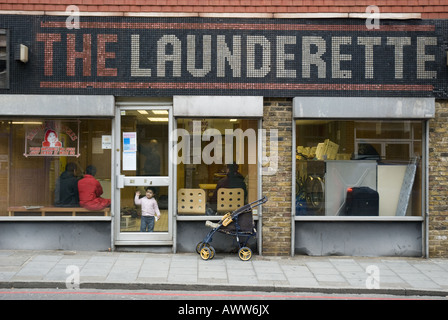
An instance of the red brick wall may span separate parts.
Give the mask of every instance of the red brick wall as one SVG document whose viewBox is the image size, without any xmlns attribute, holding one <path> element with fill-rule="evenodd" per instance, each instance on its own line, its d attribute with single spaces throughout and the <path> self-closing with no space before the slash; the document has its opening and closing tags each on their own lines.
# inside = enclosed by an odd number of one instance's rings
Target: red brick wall
<svg viewBox="0 0 448 320">
<path fill-rule="evenodd" d="M 0 0 L 0 11 L 64 11 L 68 5 L 77 5 L 82 12 L 115 12 L 119 13 L 130 12 L 153 12 L 176 13 L 320 13 L 365 13 L 366 7 L 370 5 L 377 5 L 382 13 L 421 13 L 422 19 L 448 19 L 448 0 L 384 0 L 380 1 L 360 0 L 80 0 L 76 1 L 70 0 Z"/>
</svg>

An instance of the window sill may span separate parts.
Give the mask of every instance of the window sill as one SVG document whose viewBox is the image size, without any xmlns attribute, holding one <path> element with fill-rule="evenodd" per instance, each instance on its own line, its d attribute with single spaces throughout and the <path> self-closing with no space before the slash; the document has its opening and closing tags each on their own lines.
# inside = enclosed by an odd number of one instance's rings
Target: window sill
<svg viewBox="0 0 448 320">
<path fill-rule="evenodd" d="M 221 215 L 212 216 L 200 215 L 195 216 L 193 215 L 177 215 L 176 218 L 177 221 L 219 221 L 221 220 L 223 216 Z M 256 220 L 258 220 L 258 216 L 254 215 L 253 214 L 253 219 Z"/>
<path fill-rule="evenodd" d="M 24 221 L 26 222 L 31 221 L 36 222 L 34 221 L 40 222 L 57 221 L 55 222 L 62 221 L 74 222 L 97 221 L 112 221 L 112 217 L 110 216 L 53 216 L 14 216 L 10 217 L 8 216 L 0 217 L 0 222 L 8 222 L 13 221 L 20 222 Z"/>
<path fill-rule="evenodd" d="M 394 216 L 295 216 L 294 219 L 296 221 L 326 221 L 324 222 L 331 221 L 368 221 L 377 222 L 381 221 L 385 222 L 398 221 L 402 222 L 407 221 L 424 221 L 424 217 L 414 217 L 406 216 L 402 217 Z"/>
</svg>

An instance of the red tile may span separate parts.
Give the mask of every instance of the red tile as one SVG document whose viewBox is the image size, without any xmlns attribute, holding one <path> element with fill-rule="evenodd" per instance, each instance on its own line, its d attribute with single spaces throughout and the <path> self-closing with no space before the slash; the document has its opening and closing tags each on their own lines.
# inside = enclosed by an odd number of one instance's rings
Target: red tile
<svg viewBox="0 0 448 320">
<path fill-rule="evenodd" d="M 187 0 L 178 0 L 177 3 L 178 6 L 184 6 L 188 5 L 191 6 L 195 5 L 194 2 L 195 1 Z"/>
<path fill-rule="evenodd" d="M 371 4 L 371 0 L 255 0 L 78 0 L 78 5 L 82 11 L 102 11 L 137 12 L 141 11 L 149 12 L 264 12 L 365 12 L 365 8 Z M 372 2 L 380 8 L 381 12 L 416 12 L 423 13 L 425 17 L 441 17 L 437 19 L 444 19 L 448 14 L 447 0 L 379 0 Z M 65 11 L 66 6 L 72 4 L 74 0 L 0 0 L 0 10 L 26 10 Z"/>
<path fill-rule="evenodd" d="M 423 5 L 421 13 L 422 12 L 433 12 L 432 7 L 424 6 Z"/>
</svg>

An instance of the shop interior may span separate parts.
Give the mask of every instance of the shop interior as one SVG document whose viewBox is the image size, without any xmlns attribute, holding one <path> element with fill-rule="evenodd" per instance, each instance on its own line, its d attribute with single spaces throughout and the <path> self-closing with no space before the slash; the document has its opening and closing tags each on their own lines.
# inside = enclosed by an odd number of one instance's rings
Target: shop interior
<svg viewBox="0 0 448 320">
<path fill-rule="evenodd" d="M 176 121 L 178 129 L 185 130 L 191 143 L 187 144 L 178 154 L 182 159 L 177 166 L 177 214 L 184 216 L 213 215 L 221 215 L 245 203 L 256 200 L 258 179 L 257 174 L 257 132 L 258 124 L 257 120 L 240 119 L 207 118 L 209 119 L 180 119 Z M 168 121 L 148 121 L 148 115 L 132 110 L 126 110 L 126 114 L 121 116 L 121 122 L 122 132 L 136 132 L 138 144 L 137 159 L 136 171 L 122 170 L 128 176 L 168 176 Z M 222 179 L 226 176 L 226 129 L 232 133 L 239 128 L 243 134 L 253 134 L 254 142 L 243 135 L 242 140 L 237 142 L 238 138 L 232 138 L 234 142 L 230 157 L 234 163 L 241 156 L 238 172 L 243 176 L 247 194 L 238 194 L 234 197 L 227 198 L 227 206 L 218 203 L 210 208 L 209 204 L 218 183 Z M 141 220 L 139 208 L 134 205 L 135 190 L 139 190 L 144 196 L 144 186 L 139 187 L 124 187 L 121 191 L 121 217 L 120 232 L 139 232 Z M 158 187 L 156 198 L 161 214 L 160 220 L 155 223 L 154 232 L 168 232 L 168 206 L 169 196 L 168 187 Z M 147 160 L 153 161 L 153 156 L 149 154 L 150 145 L 157 140 L 156 152 L 160 162 L 160 172 L 149 172 Z M 218 136 L 208 139 L 202 137 L 207 129 L 213 129 L 215 133 L 219 132 Z M 193 149 L 198 147 L 191 141 L 200 138 L 200 151 Z M 151 114 L 151 118 L 163 119 L 163 114 Z M 214 160 L 210 162 L 204 158 L 206 152 Z M 194 132 L 194 123 L 200 127 L 200 132 Z M 189 154 L 189 158 L 182 158 L 182 151 Z M 220 144 L 213 144 L 215 138 L 220 140 Z M 201 156 L 194 158 L 197 153 Z M 179 137 L 179 141 L 186 137 Z M 249 157 L 252 152 L 255 156 Z"/>
<path fill-rule="evenodd" d="M 109 144 L 103 146 L 102 141 L 111 137 L 111 119 L 14 119 L 14 120 L 0 120 L 0 216 L 31 216 L 41 215 L 50 216 L 72 216 L 72 212 L 64 211 L 44 212 L 38 208 L 53 207 L 55 202 L 55 191 L 56 181 L 65 169 L 67 163 L 72 162 L 76 164 L 76 176 L 81 179 L 88 165 L 93 165 L 98 169 L 95 177 L 100 183 L 104 192 L 102 197 L 111 199 L 111 150 Z M 51 127 L 61 128 L 58 137 L 62 147 L 71 150 L 72 156 L 43 154 L 43 142 L 45 138 L 45 130 Z M 101 212 L 82 212 L 81 215 L 101 215 Z M 12 207 L 24 208 L 20 211 L 10 212 Z M 32 148 L 40 151 L 34 153 Z"/>
<path fill-rule="evenodd" d="M 130 170 L 127 166 L 125 157 L 124 159 L 125 152 L 120 152 L 121 156 L 122 174 L 129 176 L 168 176 L 169 162 L 168 110 L 127 110 L 122 112 L 121 117 L 121 138 L 126 133 L 135 133 L 137 142 L 136 159 L 131 160 L 135 162 L 135 168 Z M 141 207 L 136 205 L 133 201 L 137 190 L 141 192 L 140 198 L 145 197 L 145 186 L 132 187 L 128 186 L 121 189 L 120 196 L 120 232 L 140 232 L 141 220 Z M 155 197 L 161 214 L 160 219 L 154 225 L 154 232 L 168 232 L 168 204 L 169 196 L 168 187 L 161 187 L 155 186 Z M 124 144 L 121 150 L 125 150 Z"/>
<path fill-rule="evenodd" d="M 8 80 L 7 65 L 8 61 L 7 40 L 6 30 L 4 29 L 0 29 L 0 88 L 7 88 L 8 86 Z"/>
<path fill-rule="evenodd" d="M 180 162 L 177 167 L 178 215 L 222 215 L 226 212 L 236 209 L 235 205 L 239 206 L 256 200 L 258 196 L 257 191 L 258 178 L 257 171 L 257 135 L 258 121 L 249 119 L 206 118 L 208 119 L 181 119 L 177 121 L 178 128 L 184 129 L 188 132 L 190 140 L 201 139 L 200 158 L 195 157 L 194 144 L 190 143 L 190 158 Z M 225 190 L 216 190 L 219 181 L 226 177 L 228 160 L 232 163 L 238 163 L 238 173 L 242 176 L 247 194 L 233 196 Z M 203 138 L 208 129 L 213 129 L 217 135 L 211 139 Z M 213 198 L 215 190 L 223 193 L 217 197 L 216 210 Z M 201 132 L 194 132 L 194 121 L 199 128 Z M 192 202 L 195 206 L 182 206 L 186 202 Z M 244 136 L 233 135 L 238 129 Z M 229 136 L 233 144 L 229 152 Z M 243 192 L 242 188 L 237 188 L 239 192 Z M 207 160 L 208 155 L 213 161 Z"/>
<path fill-rule="evenodd" d="M 419 121 L 390 121 L 296 120 L 296 216 L 394 216 L 422 216 L 422 149 L 423 123 Z"/>
</svg>

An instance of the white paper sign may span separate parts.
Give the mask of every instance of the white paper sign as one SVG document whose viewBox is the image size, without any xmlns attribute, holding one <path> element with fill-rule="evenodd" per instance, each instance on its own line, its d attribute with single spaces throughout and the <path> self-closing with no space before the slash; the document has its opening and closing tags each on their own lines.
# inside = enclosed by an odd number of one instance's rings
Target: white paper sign
<svg viewBox="0 0 448 320">
<path fill-rule="evenodd" d="M 132 170 L 132 171 L 136 170 L 137 158 L 136 154 L 137 152 L 137 133 L 135 132 L 123 132 L 123 153 L 122 151 L 123 157 L 122 156 L 123 162 L 123 170 Z"/>
<path fill-rule="evenodd" d="M 123 152 L 123 171 L 130 170 L 135 171 L 136 169 L 136 152 Z"/>
<path fill-rule="evenodd" d="M 137 150 L 137 136 L 136 132 L 123 132 L 123 152 L 136 152 Z"/>
<path fill-rule="evenodd" d="M 110 135 L 102 135 L 102 149 L 111 149 L 112 147 L 112 136 Z"/>
</svg>

